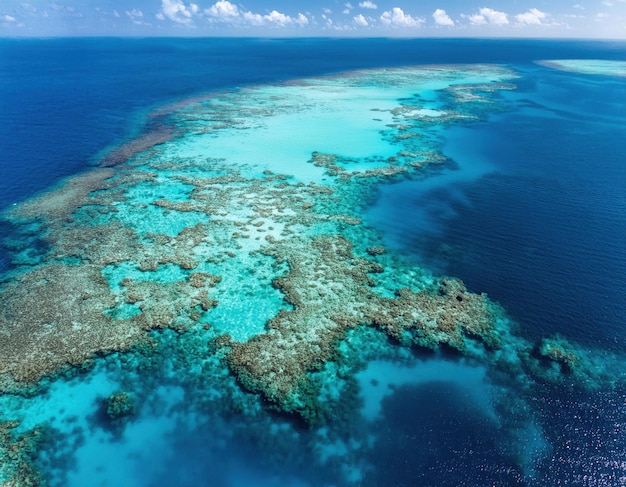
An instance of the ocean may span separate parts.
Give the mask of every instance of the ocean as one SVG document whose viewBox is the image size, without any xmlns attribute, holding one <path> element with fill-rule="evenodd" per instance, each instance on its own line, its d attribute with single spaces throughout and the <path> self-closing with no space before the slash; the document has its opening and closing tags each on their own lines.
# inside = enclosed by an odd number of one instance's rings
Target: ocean
<svg viewBox="0 0 626 487">
<path fill-rule="evenodd" d="M 601 41 L 424 39 L 0 39 L 0 286 L 0 459 L 0 485 L 277 486 L 464 486 L 623 485 L 626 481 L 626 400 L 623 365 L 626 336 L 626 113 L 625 42 Z"/>
</svg>

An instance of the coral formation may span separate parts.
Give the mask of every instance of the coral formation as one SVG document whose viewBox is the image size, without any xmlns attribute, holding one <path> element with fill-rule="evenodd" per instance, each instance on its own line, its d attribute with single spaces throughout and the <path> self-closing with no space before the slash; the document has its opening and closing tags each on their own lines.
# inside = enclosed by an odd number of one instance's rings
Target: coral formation
<svg viewBox="0 0 626 487">
<path fill-rule="evenodd" d="M 621 376 L 612 374 L 606 364 L 613 360 L 597 350 L 593 354 L 559 335 L 543 338 L 531 348 L 520 354 L 522 356 L 527 373 L 540 382 L 560 387 L 577 388 L 589 391 L 596 391 L 604 385 L 609 385 L 622 380 Z"/>
<path fill-rule="evenodd" d="M 626 62 L 615 60 L 593 59 L 561 59 L 557 60 L 549 60 L 537 61 L 537 64 L 554 69 L 582 73 L 586 74 L 603 75 L 626 77 Z"/>
<path fill-rule="evenodd" d="M 130 416 L 136 413 L 136 407 L 135 402 L 131 395 L 127 392 L 122 391 L 113 394 L 106 398 L 104 402 L 106 409 L 107 416 L 112 420 L 116 420 Z"/>
<path fill-rule="evenodd" d="M 159 127 L 118 147 L 110 151 L 100 159 L 99 164 L 106 167 L 115 166 L 124 163 L 138 153 L 145 151 L 157 145 L 164 143 L 173 138 L 173 129 L 166 127 Z"/>
<path fill-rule="evenodd" d="M 46 485 L 40 473 L 33 464 L 36 456 L 38 447 L 42 439 L 42 429 L 37 429 L 21 434 L 15 432 L 20 423 L 14 421 L 2 421 L 0 425 L 0 484 L 5 487 L 38 487 Z"/>
<path fill-rule="evenodd" d="M 3 287 L 2 291 L 5 304 L 0 311 L 0 377 L 4 378 L 1 388 L 9 387 L 11 378 L 19 382 L 34 382 L 68 365 L 78 366 L 95 355 L 127 350 L 143 340 L 145 331 L 155 328 L 169 327 L 183 329 L 195 323 L 194 314 L 195 309 L 209 310 L 216 303 L 208 297 L 208 288 L 212 283 L 210 279 L 201 287 L 198 278 L 194 277 L 194 283 L 180 281 L 171 283 L 139 282 L 127 278 L 122 284 L 122 294 L 117 296 L 120 301 L 137 306 L 139 313 L 127 318 L 114 318 L 111 312 L 118 304 L 100 267 L 91 264 L 75 265 L 48 264 L 24 273 Z"/>
<path fill-rule="evenodd" d="M 375 86 L 413 86 L 423 77 L 434 73 L 441 78 L 441 87 L 454 96 L 456 109 L 436 110 L 426 107 L 418 95 L 403 99 L 400 104 L 371 108 L 391 121 L 380 134 L 398 145 L 393 158 L 374 158 L 365 165 L 350 157 L 313 150 L 310 162 L 336 177 L 326 183 L 304 182 L 266 169 L 260 175 L 244 176 L 221 158 L 202 160 L 194 154 L 168 162 L 178 141 L 152 135 L 118 151 L 125 158 L 150 145 L 153 157 L 138 157 L 117 169 L 96 169 L 71 179 L 60 188 L 18 206 L 8 217 L 20 221 L 45 217 L 48 225 L 43 235 L 50 247 L 45 265 L 24 272 L 3 287 L 5 306 L 1 313 L 3 347 L 10 351 L 0 358 L 0 374 L 30 383 L 66 365 L 78 365 L 94 355 L 126 350 L 140 342 L 146 331 L 166 327 L 183 332 L 206 317 L 219 304 L 208 292 L 222 280 L 219 269 L 228 259 L 246 260 L 258 252 L 275 260 L 276 272 L 272 282 L 289 306 L 267 322 L 265 331 L 242 343 L 230 341 L 229 365 L 248 389 L 259 391 L 285 410 L 306 410 L 307 375 L 331 360 L 347 331 L 361 324 L 378 327 L 399 343 L 437 349 L 442 344 L 464 352 L 469 341 L 492 350 L 500 346 L 493 304 L 484 296 L 469 293 L 458 280 L 443 279 L 425 283 L 418 274 L 398 288 L 388 277 L 402 272 L 403 265 L 389 257 L 381 264 L 367 259 L 387 257 L 386 252 L 355 212 L 356 201 L 382 179 L 423 171 L 424 165 L 445 160 L 436 150 L 438 141 L 429 128 L 467 118 L 457 108 L 463 104 L 492 106 L 488 94 L 511 87 L 501 81 L 513 75 L 493 67 L 475 66 L 466 77 L 489 75 L 496 83 L 463 84 L 463 77 L 450 68 L 400 69 L 369 73 L 368 82 Z M 226 93 L 177 108 L 177 125 L 186 139 L 231 133 L 270 116 L 297 114 L 316 107 L 300 98 L 297 108 L 292 102 L 290 89 L 296 94 L 337 82 L 338 89 L 361 89 L 361 73 L 347 76 L 305 81 L 284 87 L 284 96 L 276 97 L 274 90 L 254 92 L 255 106 L 249 105 L 248 92 Z M 167 265 L 177 265 L 179 276 L 169 283 L 155 278 Z M 171 221 L 170 230 L 147 231 L 146 219 Z M 157 181 L 160 188 L 172 187 L 173 193 L 152 190 Z M 354 242 L 366 243 L 355 252 Z M 27 304 L 39 299 L 38 308 Z M 201 215 L 188 221 L 184 215 Z M 116 283 L 106 276 L 118 275 Z"/>
<path fill-rule="evenodd" d="M 9 374 L 18 381 L 33 382 L 66 365 L 78 365 L 97 353 L 127 348 L 137 336 L 139 329 L 122 320 L 112 320 L 103 314 L 104 310 L 112 308 L 115 303 L 107 282 L 100 274 L 100 269 L 92 265 L 72 266 L 56 264 L 48 264 L 34 269 L 19 276 L 12 282 L 4 286 L 3 295 L 4 305 L 0 311 L 0 375 Z"/>
<path fill-rule="evenodd" d="M 354 255 L 351 242 L 340 236 L 323 235 L 310 240 L 292 239 L 263 251 L 288 263 L 288 273 L 274 280 L 273 284 L 283 292 L 286 300 L 295 308 L 291 311 L 283 311 L 268 323 L 268 332 L 257 336 L 245 343 L 231 343 L 232 350 L 228 358 L 229 364 L 246 387 L 263 393 L 268 400 L 278 403 L 282 409 L 301 412 L 307 417 L 311 416 L 316 392 L 310 390 L 306 373 L 318 369 L 334 355 L 337 344 L 350 328 L 365 324 L 378 326 L 394 339 L 434 349 L 444 343 L 462 351 L 468 338 L 476 338 L 489 347 L 497 347 L 499 342 L 489 301 L 483 296 L 468 293 L 459 281 L 442 278 L 435 291 L 425 290 L 400 289 L 395 298 L 383 298 L 374 291 L 375 281 L 373 276 L 382 271 L 379 265 Z"/>
<path fill-rule="evenodd" d="M 21 219 L 41 219 L 52 220 L 65 218 L 85 204 L 85 200 L 88 194 L 95 190 L 103 188 L 106 180 L 112 177 L 115 173 L 110 169 L 97 169 L 69 178 L 57 188 L 43 193 L 22 203 L 9 213 L 11 217 Z"/>
<path fill-rule="evenodd" d="M 127 350 L 142 340 L 146 330 L 167 327 L 183 331 L 204 319 L 219 304 L 208 292 L 220 282 L 219 270 L 226 260 L 236 258 L 244 261 L 258 252 L 275 260 L 277 270 L 272 283 L 289 306 L 267 322 L 265 332 L 242 343 L 231 341 L 228 362 L 243 384 L 287 410 L 306 410 L 307 375 L 330 360 L 347 331 L 359 325 L 375 325 L 399 343 L 435 349 L 443 344 L 463 352 L 469 339 L 493 350 L 501 341 L 494 327 L 494 307 L 486 297 L 467 292 L 461 283 L 450 278 L 426 283 L 419 277 L 404 280 L 405 287 L 389 286 L 389 276 L 403 272 L 391 256 L 384 265 L 367 259 L 387 257 L 384 249 L 354 211 L 360 195 L 368 193 L 379 180 L 423 170 L 424 164 L 442 162 L 430 128 L 467 117 L 458 111 L 426 109 L 418 94 L 397 104 L 371 108 L 392 121 L 380 134 L 398 144 L 395 156 L 363 165 L 353 158 L 313 150 L 311 162 L 335 177 L 326 183 L 304 182 L 265 169 L 260 176 L 244 176 L 221 159 L 207 159 L 209 166 L 193 153 L 172 163 L 167 161 L 178 140 L 149 136 L 152 158 L 139 157 L 116 169 L 96 169 L 68 180 L 62 187 L 17 207 L 9 216 L 17 221 L 46 217 L 48 226 L 43 235 L 50 247 L 47 264 L 24 272 L 3 287 L 5 306 L 1 313 L 3 347 L 10 351 L 0 358 L 0 374 L 30 383 L 66 365 L 77 365 L 97 354 Z M 314 109 L 300 97 L 297 109 L 289 94 L 320 88 L 325 83 L 337 83 L 339 89 L 360 89 L 362 78 L 358 74 L 321 80 L 310 80 L 284 87 L 284 97 L 256 90 L 254 107 L 248 104 L 247 92 L 229 93 L 178 107 L 177 124 L 185 140 L 240 130 L 252 121 Z M 467 76 L 489 74 L 497 83 L 464 84 L 462 78 L 450 68 L 400 69 L 370 73 L 373 86 L 411 86 L 433 72 L 441 79 L 441 86 L 455 95 L 456 105 L 491 103 L 486 94 L 511 88 L 500 81 L 512 75 L 492 67 L 476 66 Z M 149 277 L 168 265 L 178 266 L 180 276 L 168 283 Z M 166 218 L 177 231 L 147 231 L 146 221 Z M 141 138 L 135 144 L 118 150 L 126 159 L 148 143 Z M 151 190 L 157 180 L 160 187 L 186 193 Z M 205 215 L 199 220 L 186 222 L 184 215 Z M 353 241 L 366 243 L 355 252 Z M 110 280 L 112 273 L 119 276 L 117 283 Z M 39 299 L 38 308 L 27 304 Z"/>
<path fill-rule="evenodd" d="M 116 150 L 102 162 L 113 167 L 95 169 L 70 179 L 59 188 L 19 205 L 4 217 L 19 225 L 42 224 L 40 237 L 49 245 L 41 263 L 34 267 L 16 259 L 17 267 L 1 286 L 0 333 L 0 391 L 15 391 L 63 370 L 115 352 L 143 351 L 145 362 L 165 351 L 159 344 L 175 341 L 184 351 L 177 359 L 199 374 L 214 359 L 247 390 L 258 393 L 277 410 L 297 414 L 311 422 L 333 417 L 332 406 L 345 418 L 351 416 L 345 405 L 357 405 L 357 384 L 345 376 L 332 391 L 319 377 L 341 377 L 340 366 L 350 338 L 358 332 L 376 338 L 378 346 L 411 350 L 453 350 L 456 354 L 489 361 L 512 376 L 561 382 L 567 377 L 600 380 L 589 371 L 594 365 L 562 340 L 548 339 L 536 347 L 516 336 L 502 310 L 485 295 L 471 293 L 457 278 L 434 278 L 382 244 L 380 234 L 363 223 L 360 212 L 379 182 L 423 176 L 428 165 L 445 163 L 439 131 L 444 125 L 477 119 L 484 110 L 494 110 L 493 93 L 512 88 L 503 81 L 514 75 L 495 67 L 475 66 L 460 72 L 453 67 L 386 70 L 298 82 L 277 87 L 228 93 L 175 106 L 177 134 L 154 134 Z M 336 114 L 335 101 L 314 100 L 315 92 L 340 99 L 344 91 L 401 87 L 402 100 L 370 99 L 364 113 L 376 112 L 372 131 L 385 141 L 385 153 L 362 157 L 309 147 L 310 158 L 279 166 L 280 147 L 268 160 L 240 160 L 218 151 L 234 137 L 270 129 L 268 119 L 305 120 L 308 110 Z M 106 414 L 113 420 L 127 418 L 135 409 L 133 396 L 120 391 L 105 399 Z M 436 109 L 413 93 L 421 82 L 434 83 L 446 103 Z M 238 321 L 249 333 L 230 334 L 229 321 Z M 250 331 L 253 319 L 264 316 L 261 328 Z M 262 292 L 250 282 L 261 283 L 270 290 Z M 280 304 L 267 303 L 277 296 Z"/>
</svg>

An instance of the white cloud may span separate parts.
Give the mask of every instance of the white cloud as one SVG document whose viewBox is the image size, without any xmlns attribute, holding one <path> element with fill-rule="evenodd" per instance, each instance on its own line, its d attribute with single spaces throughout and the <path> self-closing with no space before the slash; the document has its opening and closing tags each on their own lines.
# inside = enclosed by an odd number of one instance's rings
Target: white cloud
<svg viewBox="0 0 626 487">
<path fill-rule="evenodd" d="M 541 25 L 546 18 L 547 18 L 547 14 L 535 8 L 531 8 L 529 11 L 515 16 L 516 21 L 520 24 L 525 25 Z"/>
<path fill-rule="evenodd" d="M 220 0 L 204 11 L 214 21 L 224 22 L 232 24 L 254 26 L 259 26 L 282 27 L 293 24 L 302 26 L 309 24 L 310 20 L 306 15 L 299 13 L 295 18 L 274 10 L 265 15 L 248 11 L 241 11 L 237 5 L 233 4 L 227 0 Z"/>
<path fill-rule="evenodd" d="M 501 25 L 505 25 L 509 23 L 508 17 L 506 13 L 488 8 L 482 8 L 480 11 L 481 14 L 485 16 L 490 24 Z"/>
<path fill-rule="evenodd" d="M 128 16 L 134 24 L 139 25 L 150 25 L 143 21 L 143 12 L 138 9 L 134 9 L 130 11 L 126 10 L 125 12 L 126 16 Z"/>
<path fill-rule="evenodd" d="M 46 5 L 50 10 L 50 14 L 56 16 L 55 14 L 58 13 L 57 15 L 63 16 L 63 14 L 69 14 L 69 16 L 84 18 L 84 13 L 78 10 L 73 6 L 69 5 L 65 5 L 53 2 Z M 23 3 L 19 5 L 28 11 L 32 15 L 38 17 L 48 18 L 50 16 L 46 10 L 39 10 L 27 3 Z"/>
<path fill-rule="evenodd" d="M 366 0 L 359 3 L 359 7 L 367 9 L 377 9 L 378 7 L 376 4 L 369 0 Z"/>
<path fill-rule="evenodd" d="M 486 24 L 499 25 L 505 25 L 509 24 L 508 16 L 506 13 L 489 8 L 480 8 L 479 13 L 477 14 L 471 15 L 468 17 L 471 23 L 475 25 L 482 25 Z"/>
<path fill-rule="evenodd" d="M 445 10 L 441 9 L 436 9 L 432 16 L 436 24 L 440 26 L 454 26 L 454 22 L 448 15 Z"/>
<path fill-rule="evenodd" d="M 210 7 L 206 12 L 211 15 L 218 18 L 225 19 L 233 18 L 239 16 L 239 11 L 237 6 L 233 4 L 228 1 L 224 0 L 225 1 L 219 1 Z"/>
<path fill-rule="evenodd" d="M 300 12 L 296 18 L 291 17 L 275 10 L 274 10 L 269 14 L 261 16 L 257 14 L 253 14 L 255 18 L 260 17 L 261 19 L 261 24 L 264 25 L 283 27 L 293 23 L 300 25 L 305 25 L 309 23 L 308 18 Z"/>
<path fill-rule="evenodd" d="M 16 22 L 16 18 L 10 15 L 7 14 L 0 17 L 4 22 L 12 22 L 10 23 Z"/>
<path fill-rule="evenodd" d="M 322 10 L 324 14 L 331 14 L 332 12 L 332 10 L 328 8 L 323 8 Z"/>
<path fill-rule="evenodd" d="M 242 13 L 242 17 L 245 23 L 254 26 L 259 26 L 263 25 L 264 21 L 263 16 L 259 14 L 253 13 L 249 11 Z"/>
<path fill-rule="evenodd" d="M 366 18 L 361 14 L 359 14 L 353 18 L 354 23 L 355 23 L 360 26 L 365 27 L 367 27 L 369 24 Z"/>
<path fill-rule="evenodd" d="M 131 17 L 132 18 L 138 17 L 139 18 L 143 17 L 143 14 L 141 10 L 137 9 L 132 9 L 134 10 L 128 11 L 128 10 L 125 12 L 127 16 Z"/>
<path fill-rule="evenodd" d="M 157 18 L 160 20 L 167 18 L 176 23 L 188 25 L 192 23 L 192 15 L 198 12 L 198 6 L 192 3 L 188 6 L 181 0 L 162 0 L 161 11 L 157 14 Z"/>
<path fill-rule="evenodd" d="M 119 12 L 117 10 L 113 10 L 113 14 L 115 18 L 116 17 L 119 18 L 120 16 Z"/>
<path fill-rule="evenodd" d="M 70 6 L 66 6 L 55 2 L 53 2 L 49 4 L 49 6 L 52 10 L 69 12 L 71 13 L 75 11 L 74 7 Z"/>
<path fill-rule="evenodd" d="M 298 15 L 294 20 L 295 23 L 302 26 L 305 25 L 309 24 L 309 20 L 307 16 L 301 13 L 298 13 Z"/>
<path fill-rule="evenodd" d="M 487 20 L 482 15 L 478 14 L 473 14 L 475 15 L 470 15 L 467 17 L 472 25 L 483 25 L 487 23 Z"/>
<path fill-rule="evenodd" d="M 341 12 L 344 14 L 349 14 L 352 9 L 354 8 L 352 4 L 349 2 L 345 4 L 344 3 L 345 9 Z"/>
<path fill-rule="evenodd" d="M 286 15 L 275 10 L 274 10 L 269 14 L 262 17 L 270 23 L 277 25 L 282 26 L 286 25 L 292 22 L 292 18 Z"/>
<path fill-rule="evenodd" d="M 50 16 L 46 10 L 42 10 L 38 9 L 30 4 L 25 2 L 20 4 L 17 10 L 20 14 L 35 17 L 40 17 L 47 18 Z M 50 7 L 54 10 L 53 6 L 51 4 Z"/>
<path fill-rule="evenodd" d="M 412 16 L 404 13 L 402 9 L 398 7 L 394 7 L 391 11 L 386 11 L 381 15 L 380 19 L 382 23 L 389 26 L 402 27 L 419 27 L 424 21 L 424 19 Z"/>
</svg>

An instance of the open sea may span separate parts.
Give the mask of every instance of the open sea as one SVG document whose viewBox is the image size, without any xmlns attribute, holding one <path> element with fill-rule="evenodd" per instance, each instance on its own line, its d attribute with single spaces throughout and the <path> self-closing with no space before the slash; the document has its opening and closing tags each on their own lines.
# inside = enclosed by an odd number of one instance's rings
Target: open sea
<svg viewBox="0 0 626 487">
<path fill-rule="evenodd" d="M 416 39 L 0 39 L 0 485 L 191 487 L 198 486 L 626 486 L 626 42 L 594 41 Z M 380 329 L 352 327 L 342 335 L 332 335 L 333 353 L 302 366 L 324 420 L 311 423 L 302 405 L 289 406 L 266 378 L 249 375 L 218 343 L 223 331 L 239 343 L 272 333 L 288 333 L 272 319 L 315 305 L 275 277 L 295 270 L 303 254 L 315 255 L 322 235 L 341 234 L 353 242 L 355 254 L 378 261 L 397 272 L 383 271 L 380 287 L 428 287 L 439 275 L 462 279 L 469 293 L 484 293 L 500 306 L 503 345 L 459 349 L 406 344 L 407 335 L 386 335 Z M 134 320 L 134 313 L 159 317 L 140 326 L 152 346 L 141 341 L 90 348 L 81 359 L 51 360 L 55 364 L 33 380 L 19 380 L 22 369 L 3 357 L 26 357 L 32 351 L 14 352 L 22 309 L 53 303 L 49 319 L 41 313 L 41 327 L 55 328 L 81 301 L 41 282 L 70 281 L 86 266 L 90 278 L 67 288 L 76 292 L 86 286 L 84 302 L 109 285 L 114 300 L 105 302 L 110 323 Z M 253 227 L 266 229 L 273 208 L 253 216 L 237 208 L 254 195 L 255 210 L 285 188 L 266 175 L 285 172 L 293 175 L 293 193 L 281 193 L 276 208 L 293 205 L 319 212 L 314 223 L 302 216 L 290 237 L 280 218 L 255 240 L 273 245 L 282 236 L 300 242 L 300 254 L 286 247 L 233 246 L 230 260 L 221 253 L 227 239 L 209 230 L 192 248 L 179 247 L 183 231 L 233 217 L 239 232 L 256 235 Z M 46 195 L 69 177 L 108 170 L 106 187 L 94 181 L 92 191 L 75 197 L 84 198 L 63 215 Z M 412 141 L 401 157 L 425 158 L 419 172 L 385 174 L 382 165 L 394 160 L 397 145 L 410 139 L 400 137 L 398 117 L 413 125 Z M 187 304 L 172 304 L 203 287 L 195 284 L 184 256 L 202 260 L 199 269 L 206 276 L 219 275 L 210 303 L 194 297 L 197 314 L 185 310 Z M 148 258 L 104 257 L 94 247 L 127 246 L 120 225 L 139 235 L 124 257 L 160 241 L 162 256 L 151 266 Z M 556 68 L 543 60 L 613 60 L 619 68 L 611 74 Z M 345 203 L 335 203 L 366 230 L 351 230 L 348 217 L 329 217 L 333 204 L 302 188 L 331 188 Z M 115 151 L 166 127 L 174 133 L 108 164 Z M 574 359 L 549 354 L 541 342 L 550 336 L 577 355 Z M 341 156 L 332 160 L 345 172 L 335 175 L 332 166 L 306 162 L 314 151 Z M 335 318 L 336 309 L 353 307 L 346 299 L 335 309 L 328 295 L 317 322 Z M 108 231 L 81 247 L 71 245 L 99 227 Z M 363 164 L 378 174 L 340 178 Z M 59 353 L 38 340 L 32 356 Z M 132 408 L 117 410 L 115 400 L 135 399 Z M 87 312 L 67 329 L 87 327 Z M 211 163 L 209 172 L 201 173 L 197 160 Z M 210 177 L 226 181 L 220 191 Z M 249 181 L 269 181 L 272 190 Z M 147 289 L 151 279 L 165 284 Z M 199 200 L 212 211 L 198 210 Z M 141 307 L 152 299 L 156 308 Z"/>
</svg>

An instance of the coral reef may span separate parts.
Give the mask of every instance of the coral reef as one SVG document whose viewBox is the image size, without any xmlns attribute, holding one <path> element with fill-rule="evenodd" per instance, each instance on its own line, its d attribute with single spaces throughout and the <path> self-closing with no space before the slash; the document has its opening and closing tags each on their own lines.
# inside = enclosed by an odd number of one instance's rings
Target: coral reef
<svg viewBox="0 0 626 487">
<path fill-rule="evenodd" d="M 42 429 L 37 429 L 21 434 L 15 432 L 20 423 L 13 421 L 0 422 L 0 484 L 4 487 L 43 487 L 45 483 L 40 473 L 33 464 L 39 445 L 42 440 Z"/>
<path fill-rule="evenodd" d="M 34 269 L 21 275 L 2 289 L 4 305 L 0 311 L 0 348 L 3 352 L 0 356 L 0 375 L 11 374 L 17 381 L 30 382 L 36 381 L 66 365 L 78 365 L 97 353 L 128 348 L 137 336 L 140 328 L 131 326 L 126 321 L 109 319 L 102 313 L 107 309 L 112 308 L 115 303 L 107 282 L 100 274 L 100 269 L 91 265 L 73 266 L 49 264 Z"/>
<path fill-rule="evenodd" d="M 123 432 L 126 425 L 137 413 L 137 407 L 135 399 L 130 393 L 124 391 L 120 391 L 112 394 L 102 401 L 102 406 L 103 412 L 106 413 L 105 425 L 112 430 L 115 435 L 120 436 Z"/>
<path fill-rule="evenodd" d="M 12 217 L 18 219 L 37 219 L 42 218 L 49 221 L 68 217 L 72 213 L 80 207 L 84 205 L 87 195 L 93 191 L 106 187 L 105 181 L 115 174 L 112 169 L 97 169 L 69 178 L 58 187 L 52 190 L 43 193 L 22 203 L 8 214 Z"/>
<path fill-rule="evenodd" d="M 123 163 L 130 159 L 135 155 L 139 153 L 147 150 L 157 145 L 164 143 L 173 138 L 173 129 L 166 127 L 158 127 L 158 128 L 136 138 L 110 151 L 99 160 L 99 165 L 106 167 L 115 166 Z"/>
<path fill-rule="evenodd" d="M 139 282 L 127 278 L 122 284 L 122 294 L 116 296 L 120 301 L 137 306 L 139 313 L 129 318 L 113 318 L 111 312 L 118 304 L 100 267 L 91 264 L 75 265 L 48 264 L 24 273 L 2 288 L 4 304 L 0 312 L 0 376 L 4 378 L 1 388 L 9 388 L 10 378 L 19 382 L 32 383 L 67 366 L 78 366 L 94 356 L 128 349 L 145 339 L 145 331 L 156 328 L 171 327 L 180 330 L 192 325 L 198 309 L 207 310 L 216 304 L 208 295 L 208 289 L 212 284 L 212 280 L 194 277 L 193 283 L 180 281 L 171 283 Z"/>
<path fill-rule="evenodd" d="M 246 387 L 263 393 L 265 397 L 285 410 L 301 412 L 307 418 L 314 417 L 316 391 L 310 389 L 306 373 L 316 370 L 333 357 L 338 341 L 344 338 L 348 330 L 362 324 L 378 326 L 396 340 L 434 349 L 444 343 L 462 351 L 468 338 L 480 340 L 487 347 L 497 347 L 499 343 L 490 304 L 486 297 L 468 293 L 458 280 L 442 279 L 435 290 L 400 289 L 395 298 L 382 298 L 372 289 L 376 285 L 373 275 L 382 271 L 379 265 L 354 255 L 351 242 L 340 236 L 322 235 L 311 240 L 291 239 L 263 251 L 288 263 L 288 273 L 274 280 L 273 284 L 283 292 L 286 300 L 295 308 L 291 311 L 283 311 L 268 323 L 268 332 L 257 336 L 245 343 L 230 343 L 232 350 L 228 357 L 229 364 Z"/>
<path fill-rule="evenodd" d="M 486 362 L 519 382 L 565 382 L 600 383 L 606 379 L 594 372 L 599 366 L 563 339 L 547 339 L 535 347 L 518 335 L 497 304 L 469 290 L 456 278 L 434 277 L 383 244 L 380 235 L 361 221 L 362 210 L 380 182 L 425 176 L 427 167 L 448 161 L 441 152 L 440 127 L 481 118 L 482 111 L 495 110 L 494 93 L 512 88 L 503 81 L 514 77 L 508 70 L 476 65 L 461 72 L 452 67 L 386 70 L 291 83 L 265 89 L 247 89 L 173 106 L 177 133 L 154 133 L 114 151 L 101 162 L 106 166 L 69 179 L 56 189 L 17 206 L 3 217 L 18 225 L 36 225 L 48 247 L 37 266 L 17 258 L 11 276 L 0 286 L 0 392 L 23 392 L 46 377 L 91 364 L 94 359 L 118 352 L 141 353 L 142 364 L 174 361 L 170 351 L 177 347 L 176 366 L 198 376 L 221 367 L 223 374 L 215 381 L 256 393 L 222 408 L 251 411 L 260 397 L 274 409 L 297 415 L 312 423 L 336 417 L 349 418 L 358 404 L 358 387 L 353 377 L 359 354 L 376 357 L 375 347 L 395 350 L 387 355 L 397 357 L 426 350 L 444 350 Z M 340 97 L 343 92 L 374 87 L 402 87 L 403 99 L 382 101 L 375 97 L 364 113 L 376 116 L 372 131 L 386 141 L 391 154 L 359 157 L 308 147 L 310 156 L 281 167 L 275 163 L 281 148 L 275 148 L 270 161 L 229 159 L 219 152 L 220 143 L 268 127 L 270 118 L 306 119 L 308 110 L 319 110 L 315 92 Z M 110 394 L 102 405 L 110 420 L 125 420 L 135 412 L 135 390 Z M 435 109 L 413 92 L 426 80 L 439 91 L 445 103 Z M 25 437 L 16 438 L 8 425 L 2 432 L 0 447 L 28 452 Z M 203 391 L 210 376 L 194 392 L 214 408 L 219 401 Z M 315 114 L 338 112 L 332 101 Z M 372 339 L 357 346 L 351 341 L 358 334 Z M 236 321 L 247 333 L 229 333 Z M 258 330 L 250 324 L 260 316 Z"/>
<path fill-rule="evenodd" d="M 603 75 L 626 77 L 626 62 L 615 60 L 589 59 L 561 59 L 557 60 L 549 60 L 537 61 L 537 64 L 554 69 L 574 72 L 586 74 Z"/>
<path fill-rule="evenodd" d="M 136 410 L 135 402 L 130 394 L 122 391 L 113 394 L 105 399 L 106 412 L 109 418 L 113 420 L 129 416 L 135 414 Z"/>
<path fill-rule="evenodd" d="M 568 341 L 563 337 L 558 335 L 543 338 L 531 348 L 520 354 L 522 356 L 527 373 L 542 383 L 560 387 L 575 388 L 590 391 L 596 391 L 604 386 L 615 384 L 623 380 L 620 374 L 613 374 L 607 364 L 614 362 L 615 358 L 596 350 L 592 352 Z"/>
<path fill-rule="evenodd" d="M 182 332 L 202 322 L 219 303 L 210 296 L 210 289 L 221 283 L 220 268 L 229 258 L 244 261 L 259 253 L 274 260 L 277 269 L 271 284 L 282 293 L 288 306 L 267 322 L 264 331 L 245 342 L 229 341 L 228 363 L 244 386 L 262 394 L 285 411 L 311 411 L 313 395 L 307 376 L 332 359 L 348 330 L 360 325 L 376 326 L 399 344 L 435 349 L 443 345 L 464 352 L 468 346 L 498 349 L 501 339 L 494 325 L 497 311 L 485 296 L 469 293 L 458 280 L 444 279 L 425 282 L 418 273 L 411 279 L 388 278 L 402 273 L 405 264 L 388 255 L 371 230 L 363 225 L 358 215 L 359 200 L 381 180 L 422 171 L 427 164 L 446 160 L 437 152 L 438 140 L 430 128 L 467 118 L 458 110 L 432 110 L 416 94 L 394 106 L 372 107 L 381 117 L 392 117 L 380 135 L 398 144 L 396 155 L 388 159 L 375 158 L 363 165 L 356 159 L 312 150 L 311 162 L 332 177 L 327 183 L 305 182 L 267 170 L 247 177 L 220 158 L 199 159 L 195 152 L 170 160 L 178 140 L 170 140 L 171 132 L 153 133 L 121 148 L 109 158 L 117 169 L 96 169 L 68 180 L 59 188 L 19 206 L 7 216 L 17 222 L 45 218 L 47 225 L 42 235 L 50 247 L 45 264 L 23 272 L 2 288 L 5 305 L 0 313 L 2 347 L 10 351 L 0 357 L 0 376 L 31 383 L 68 365 L 78 365 L 96 355 L 127 350 L 144 340 L 146 331 L 167 327 Z M 338 89 L 360 89 L 362 72 L 347 76 L 305 81 L 284 87 L 284 96 L 276 97 L 274 91 L 255 90 L 253 106 L 246 91 L 222 94 L 177 107 L 174 117 L 184 140 L 230 133 L 277 115 L 300 114 L 315 107 L 299 96 L 304 90 L 319 89 L 326 83 L 337 83 Z M 434 73 L 441 78 L 441 88 L 454 95 L 456 106 L 493 106 L 488 94 L 511 87 L 501 81 L 513 75 L 493 67 L 475 66 L 467 76 L 487 74 L 497 83 L 463 84 L 463 77 L 450 68 L 400 69 L 372 73 L 367 82 L 377 86 L 413 86 Z M 167 265 L 178 266 L 178 278 L 162 282 L 156 276 Z M 172 225 L 162 231 L 146 231 L 152 225 L 160 229 L 165 218 Z M 150 146 L 151 158 L 132 155 Z M 291 91 L 298 94 L 298 105 L 294 105 Z M 185 215 L 199 215 L 185 221 Z M 383 265 L 370 259 L 382 259 Z"/>
</svg>

